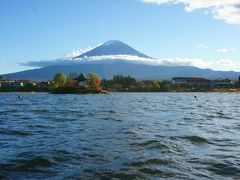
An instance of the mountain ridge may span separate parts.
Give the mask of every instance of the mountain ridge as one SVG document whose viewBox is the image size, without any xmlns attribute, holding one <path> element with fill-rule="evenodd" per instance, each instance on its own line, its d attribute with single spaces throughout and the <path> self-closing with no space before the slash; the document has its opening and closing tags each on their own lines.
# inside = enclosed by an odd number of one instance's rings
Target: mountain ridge
<svg viewBox="0 0 240 180">
<path fill-rule="evenodd" d="M 67 75 L 73 72 L 79 74 L 82 72 L 86 74 L 91 72 L 95 72 L 99 74 L 103 78 L 107 79 L 111 79 L 115 75 L 121 74 L 124 75 L 129 75 L 139 80 L 170 80 L 174 77 L 200 77 L 210 79 L 224 78 L 228 78 L 236 81 L 240 73 L 231 71 L 216 71 L 209 69 L 203 69 L 195 67 L 189 66 L 155 66 L 143 64 L 136 64 L 125 62 L 121 62 L 117 62 L 110 64 L 86 64 L 64 65 L 57 65 L 45 67 L 43 68 L 30 70 L 4 75 L 5 78 L 16 80 L 23 79 L 27 79 L 41 81 L 49 80 L 53 79 L 54 75 L 59 72 L 63 72 Z"/>
<path fill-rule="evenodd" d="M 116 40 L 112 40 L 106 42 L 95 48 L 87 52 L 75 57 L 76 60 L 69 61 L 65 60 L 63 64 L 56 64 L 62 62 L 61 60 L 47 66 L 41 68 L 2 75 L 6 78 L 11 79 L 18 80 L 23 79 L 36 80 L 40 81 L 45 80 L 51 80 L 56 73 L 61 72 L 65 73 L 67 75 L 72 72 L 79 73 L 83 72 L 87 74 L 87 73 L 94 72 L 98 73 L 102 78 L 111 79 L 115 75 L 121 74 L 124 75 L 129 75 L 135 77 L 136 79 L 151 80 L 169 80 L 174 77 L 200 77 L 210 79 L 224 78 L 228 78 L 234 80 L 238 79 L 240 73 L 232 71 L 215 71 L 211 69 L 202 69 L 197 67 L 191 66 L 176 66 L 152 65 L 146 62 L 149 60 L 155 60 L 147 55 L 145 55 L 126 44 L 120 41 Z M 119 55 L 134 56 L 142 58 L 146 61 L 145 62 L 133 61 L 126 59 L 121 59 Z M 102 57 L 98 60 L 83 61 L 83 59 L 90 59 L 96 57 Z M 109 56 L 113 56 L 109 59 L 103 59 Z M 34 60 L 32 63 L 36 63 Z M 82 60 L 77 60 L 79 58 Z"/>
</svg>

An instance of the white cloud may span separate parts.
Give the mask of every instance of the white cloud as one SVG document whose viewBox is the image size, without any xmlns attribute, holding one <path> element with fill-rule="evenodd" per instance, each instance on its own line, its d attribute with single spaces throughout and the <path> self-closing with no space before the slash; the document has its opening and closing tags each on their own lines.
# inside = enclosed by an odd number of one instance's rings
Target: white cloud
<svg viewBox="0 0 240 180">
<path fill-rule="evenodd" d="M 74 49 L 72 52 L 64 56 L 64 59 L 71 59 L 84 53 L 88 51 L 84 49 Z"/>
<path fill-rule="evenodd" d="M 209 68 L 215 70 L 224 70 L 228 71 L 230 70 L 239 71 L 240 69 L 240 64 L 233 61 L 229 59 L 224 59 L 208 61 L 200 58 L 155 58 L 157 59 L 138 57 L 139 56 L 123 55 L 107 55 L 105 56 L 97 56 L 87 57 L 75 59 L 61 59 L 57 60 L 41 61 L 30 61 L 26 63 L 24 63 L 20 64 L 25 66 L 32 67 L 44 67 L 52 65 L 66 65 L 81 64 L 102 63 L 112 63 L 116 62 L 120 60 L 134 63 L 138 63 L 151 65 L 178 66 L 193 66 L 201 68 Z"/>
<path fill-rule="evenodd" d="M 203 9 L 205 14 L 209 14 L 210 11 L 212 13 L 214 18 L 222 20 L 226 23 L 231 24 L 240 24 L 240 0 L 139 0 L 146 3 L 152 3 L 160 5 L 165 4 L 183 4 L 185 5 L 185 9 L 187 12 L 191 12 L 195 10 Z"/>
<path fill-rule="evenodd" d="M 217 49 L 217 52 L 222 53 L 235 52 L 238 50 L 234 48 L 219 48 L 221 49 Z"/>
<path fill-rule="evenodd" d="M 220 59 L 220 61 L 219 59 L 215 65 L 216 70 L 217 69 L 224 70 L 234 70 L 239 71 L 240 64 L 236 63 L 229 59 Z"/>
<path fill-rule="evenodd" d="M 219 70 L 230 71 L 228 70 L 239 71 L 240 69 L 240 63 L 235 62 L 229 59 L 225 59 L 206 61 L 208 60 L 199 59 L 181 58 L 171 58 L 173 59 L 160 60 L 162 61 L 162 65 L 168 65 L 173 64 L 171 65 L 188 66 L 193 66 L 201 68 L 209 68 L 215 70 Z"/>
<path fill-rule="evenodd" d="M 75 49 L 74 48 L 72 52 L 64 56 L 63 59 L 71 59 L 81 55 L 82 54 L 87 52 L 103 44 L 101 43 L 102 44 L 98 44 L 98 45 L 93 47 L 91 46 L 88 47 L 83 49 L 81 48 Z"/>
<path fill-rule="evenodd" d="M 204 44 L 200 44 L 195 46 L 197 48 L 208 49 L 210 47 L 208 45 Z"/>
<path fill-rule="evenodd" d="M 180 58 L 145 58 L 137 56 L 127 55 L 107 55 L 103 56 L 95 56 L 82 58 L 76 59 L 73 61 L 78 62 L 76 61 L 84 63 L 89 62 L 95 62 L 99 61 L 99 62 L 103 61 L 107 62 L 115 62 L 112 60 L 121 60 L 134 62 L 138 63 L 142 63 L 152 65 L 158 65 L 177 66 L 193 66 L 205 68 L 209 67 L 211 64 L 212 63 L 208 63 L 201 59 Z"/>
<path fill-rule="evenodd" d="M 45 61 L 32 61 L 25 63 L 21 64 L 23 65 L 33 67 L 45 67 L 51 65 L 67 65 L 76 64 L 103 63 L 113 63 L 119 61 L 119 60 L 124 61 L 135 63 L 138 63 L 152 65 L 179 66 L 193 66 L 201 68 L 210 68 L 216 70 L 238 70 L 240 69 L 240 65 L 235 63 L 232 61 L 228 59 L 222 59 L 218 61 L 207 61 L 200 58 L 194 58 L 196 59 L 190 58 L 154 58 L 156 59 L 150 58 L 145 58 L 136 56 L 126 55 L 108 55 L 104 56 L 97 56 L 87 57 L 75 59 L 64 59 Z"/>
<path fill-rule="evenodd" d="M 201 68 L 211 68 L 214 63 L 211 61 L 206 61 L 202 59 L 198 58 L 169 58 L 165 59 L 158 59 L 161 63 L 161 65 L 165 65 L 182 66 L 193 66 Z"/>
<path fill-rule="evenodd" d="M 220 8 L 215 9 L 214 14 L 214 18 L 217 19 L 224 20 L 226 23 L 231 24 L 240 24 L 240 9 L 239 5 L 237 6 L 227 6 Z"/>
<path fill-rule="evenodd" d="M 122 60 L 133 61 L 152 62 L 156 62 L 156 59 L 148 58 L 141 57 L 137 56 L 129 55 L 104 55 L 102 56 L 93 56 L 89 57 L 81 58 L 78 60 L 85 61 L 83 60 L 88 61 L 93 61 L 110 60 Z"/>
</svg>

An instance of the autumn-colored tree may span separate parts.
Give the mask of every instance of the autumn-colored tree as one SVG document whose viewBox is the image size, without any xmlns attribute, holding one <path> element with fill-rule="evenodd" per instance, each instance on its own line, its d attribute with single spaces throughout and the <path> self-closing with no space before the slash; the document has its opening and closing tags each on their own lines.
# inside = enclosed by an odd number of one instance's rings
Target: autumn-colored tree
<svg viewBox="0 0 240 180">
<path fill-rule="evenodd" d="M 58 73 L 54 76 L 54 80 L 53 87 L 55 88 L 64 87 L 65 86 L 67 82 L 67 78 L 65 74 L 63 73 Z"/>
<path fill-rule="evenodd" d="M 99 75 L 96 73 L 91 73 L 89 74 L 88 75 L 88 76 L 90 80 L 91 84 L 94 89 L 98 89 L 101 83 L 101 79 Z"/>
</svg>

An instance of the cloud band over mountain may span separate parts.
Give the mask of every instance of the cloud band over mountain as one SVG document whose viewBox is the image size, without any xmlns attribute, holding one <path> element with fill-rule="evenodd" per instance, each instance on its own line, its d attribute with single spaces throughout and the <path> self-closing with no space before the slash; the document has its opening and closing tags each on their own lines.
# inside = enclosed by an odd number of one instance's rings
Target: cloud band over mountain
<svg viewBox="0 0 240 180">
<path fill-rule="evenodd" d="M 55 60 L 51 60 L 29 61 L 21 64 L 22 66 L 43 68 L 48 66 L 63 65 L 67 65 L 90 64 L 109 64 L 114 63 L 120 61 L 131 63 L 142 64 L 156 66 L 193 66 L 201 68 L 211 68 L 217 70 L 228 70 L 230 69 L 235 70 L 240 66 L 229 59 L 222 59 L 215 61 L 207 61 L 200 58 L 181 58 L 177 57 L 173 58 L 152 58 L 148 56 L 143 54 L 131 47 L 124 43 L 120 41 L 112 40 L 113 41 L 108 41 L 99 45 L 94 48 L 88 48 L 85 50 L 75 50 L 63 58 L 60 58 Z M 198 47 L 203 47 L 203 45 L 199 45 Z"/>
<path fill-rule="evenodd" d="M 220 70 L 229 70 L 229 68 L 233 69 L 238 66 L 230 60 L 228 59 L 221 59 L 215 62 L 216 61 L 209 61 L 207 62 L 202 59 L 180 58 L 170 58 L 160 59 L 146 58 L 134 56 L 126 55 L 109 55 L 107 56 L 97 56 L 81 58 L 74 60 L 61 59 L 53 60 L 31 61 L 29 61 L 25 63 L 21 63 L 22 66 L 43 68 L 44 67 L 58 65 L 63 65 L 84 64 L 93 64 L 91 63 L 108 64 L 113 63 L 117 61 L 125 61 L 133 63 L 144 64 L 158 66 L 193 66 L 203 68 L 210 68 Z"/>
</svg>

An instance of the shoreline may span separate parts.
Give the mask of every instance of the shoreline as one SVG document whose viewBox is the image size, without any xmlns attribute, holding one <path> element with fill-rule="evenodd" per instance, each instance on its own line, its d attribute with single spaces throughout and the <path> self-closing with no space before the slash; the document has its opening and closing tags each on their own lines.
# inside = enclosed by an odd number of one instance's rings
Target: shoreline
<svg viewBox="0 0 240 180">
<path fill-rule="evenodd" d="M 0 91 L 0 95 L 2 93 L 9 93 L 26 94 L 35 94 L 39 93 L 56 94 L 101 94 L 118 93 L 240 93 L 240 90 L 233 90 L 235 91 L 227 90 L 216 90 L 214 91 L 102 91 L 94 92 L 90 91 L 88 92 L 61 92 L 43 91 L 30 91 L 32 92 L 24 91 Z"/>
</svg>

